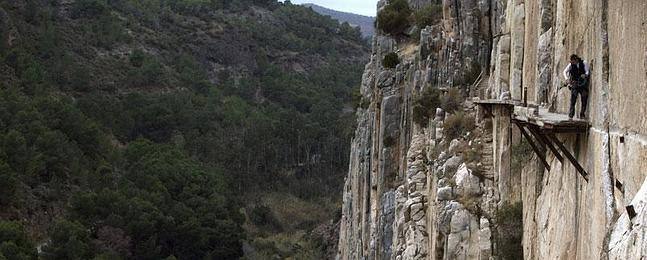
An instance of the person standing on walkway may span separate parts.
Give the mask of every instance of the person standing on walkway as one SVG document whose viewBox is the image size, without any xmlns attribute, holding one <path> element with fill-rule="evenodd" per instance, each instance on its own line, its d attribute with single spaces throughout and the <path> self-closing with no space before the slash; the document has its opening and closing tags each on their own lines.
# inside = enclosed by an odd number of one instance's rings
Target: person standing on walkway
<svg viewBox="0 0 647 260">
<path fill-rule="evenodd" d="M 567 81 L 571 92 L 569 116 L 569 120 L 573 118 L 575 114 L 575 107 L 578 95 L 581 97 L 581 108 L 579 116 L 580 120 L 586 117 L 586 112 L 588 97 L 588 87 L 590 72 L 588 64 L 575 54 L 570 56 L 570 61 L 563 73 L 564 77 Z"/>
</svg>

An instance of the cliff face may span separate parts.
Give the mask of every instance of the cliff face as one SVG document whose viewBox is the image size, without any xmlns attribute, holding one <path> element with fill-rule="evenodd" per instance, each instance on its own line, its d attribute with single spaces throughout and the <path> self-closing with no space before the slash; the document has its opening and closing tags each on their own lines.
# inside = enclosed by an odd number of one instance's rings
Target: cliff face
<svg viewBox="0 0 647 260">
<path fill-rule="evenodd" d="M 370 105 L 358 109 L 358 127 L 352 144 L 349 175 L 346 179 L 338 256 L 342 259 L 486 259 L 490 257 L 512 257 L 517 250 L 525 259 L 639 259 L 645 256 L 645 191 L 639 192 L 647 176 L 647 104 L 642 94 L 647 87 L 647 3 L 641 0 L 617 1 L 557 0 L 476 0 L 456 1 L 444 0 L 442 22 L 422 29 L 419 43 L 379 34 L 374 38 L 372 57 L 365 71 L 361 88 L 362 98 Z M 584 180 L 567 160 L 563 164 L 549 152 L 545 154 L 551 170 L 546 170 L 534 155 L 524 161 L 533 151 L 520 149 L 521 136 L 504 107 L 494 107 L 491 118 L 482 117 L 483 111 L 470 102 L 473 98 L 488 99 L 511 99 L 545 107 L 556 113 L 568 113 L 570 91 L 560 87 L 564 81 L 561 75 L 571 53 L 576 53 L 590 64 L 591 72 L 587 118 L 591 126 L 586 133 L 557 135 L 589 174 L 589 181 Z M 452 88 L 461 88 L 466 99 L 458 112 L 445 113 L 440 108 L 425 127 L 414 121 L 414 105 L 430 87 L 445 91 Z M 457 136 L 446 133 L 457 114 L 476 117 L 476 127 Z M 389 52 L 396 52 L 402 61 L 395 69 L 388 69 L 381 65 L 382 58 Z M 522 224 L 516 230 L 506 219 L 506 212 L 514 212 L 515 205 L 521 205 L 523 213 L 511 215 Z M 518 250 L 506 246 L 517 231 L 521 237 Z M 415 0 L 408 3 L 415 9 L 438 1 Z M 630 219 L 625 208 L 628 204 L 633 206 L 637 216 Z M 480 77 L 474 77 L 474 67 L 480 67 Z M 383 8 L 387 1 L 381 1 L 378 8 Z"/>
</svg>

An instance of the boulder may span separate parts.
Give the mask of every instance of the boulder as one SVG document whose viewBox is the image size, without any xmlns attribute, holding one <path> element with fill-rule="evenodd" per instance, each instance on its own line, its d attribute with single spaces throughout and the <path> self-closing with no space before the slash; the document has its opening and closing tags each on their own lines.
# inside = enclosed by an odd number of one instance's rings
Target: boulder
<svg viewBox="0 0 647 260">
<path fill-rule="evenodd" d="M 457 196 L 466 197 L 472 197 L 481 195 L 482 191 L 480 183 L 480 179 L 476 176 L 472 174 L 472 171 L 468 169 L 465 163 L 462 163 L 458 169 L 454 177 L 456 185 L 456 191 Z"/>
<path fill-rule="evenodd" d="M 457 169 L 458 169 L 462 162 L 462 158 L 459 156 L 454 156 L 452 157 L 446 161 L 442 167 L 443 171 L 443 175 L 447 177 L 453 176 Z"/>
<path fill-rule="evenodd" d="M 438 189 L 437 194 L 437 200 L 441 201 L 445 201 L 453 199 L 453 194 L 452 187 L 442 187 Z"/>
</svg>

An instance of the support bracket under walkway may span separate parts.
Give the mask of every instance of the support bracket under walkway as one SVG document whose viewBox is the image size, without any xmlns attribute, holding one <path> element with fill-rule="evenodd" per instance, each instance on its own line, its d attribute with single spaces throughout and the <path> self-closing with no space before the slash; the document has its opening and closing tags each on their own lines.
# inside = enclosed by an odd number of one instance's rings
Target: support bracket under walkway
<svg viewBox="0 0 647 260">
<path fill-rule="evenodd" d="M 584 179 L 588 182 L 589 178 L 587 172 L 559 138 L 555 134 L 579 134 L 588 132 L 589 124 L 587 121 L 578 119 L 574 120 L 570 119 L 565 114 L 551 113 L 544 109 L 540 108 L 521 107 L 518 102 L 497 100 L 477 100 L 473 102 L 484 109 L 485 116 L 489 117 L 493 117 L 492 110 L 493 106 L 505 106 L 510 112 L 511 122 L 518 127 L 522 135 L 528 142 L 545 168 L 550 172 L 550 165 L 546 159 L 546 153 L 549 149 L 557 159 L 563 164 L 565 157 L 571 163 Z"/>
</svg>

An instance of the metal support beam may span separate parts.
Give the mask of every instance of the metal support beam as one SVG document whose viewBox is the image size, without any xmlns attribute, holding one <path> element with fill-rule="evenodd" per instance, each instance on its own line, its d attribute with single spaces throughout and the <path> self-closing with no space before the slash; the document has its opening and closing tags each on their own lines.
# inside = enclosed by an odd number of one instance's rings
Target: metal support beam
<svg viewBox="0 0 647 260">
<path fill-rule="evenodd" d="M 579 163 L 577 160 L 563 144 L 553 133 L 549 133 L 548 135 L 549 139 L 557 145 L 563 153 L 569 160 L 586 181 L 588 182 L 588 174 L 584 169 Z"/>
<path fill-rule="evenodd" d="M 537 140 L 541 142 L 550 149 L 556 158 L 563 164 L 564 159 L 563 157 L 557 149 L 547 138 L 541 131 L 538 126 L 529 125 L 528 128 L 533 135 L 534 135 Z"/>
<path fill-rule="evenodd" d="M 541 150 L 532 139 L 532 138 L 521 124 L 517 122 L 514 122 L 517 126 L 522 134 L 526 139 L 529 143 L 536 154 L 547 170 L 550 171 L 550 166 L 547 162 L 545 156 L 545 151 L 542 152 Z"/>
</svg>

